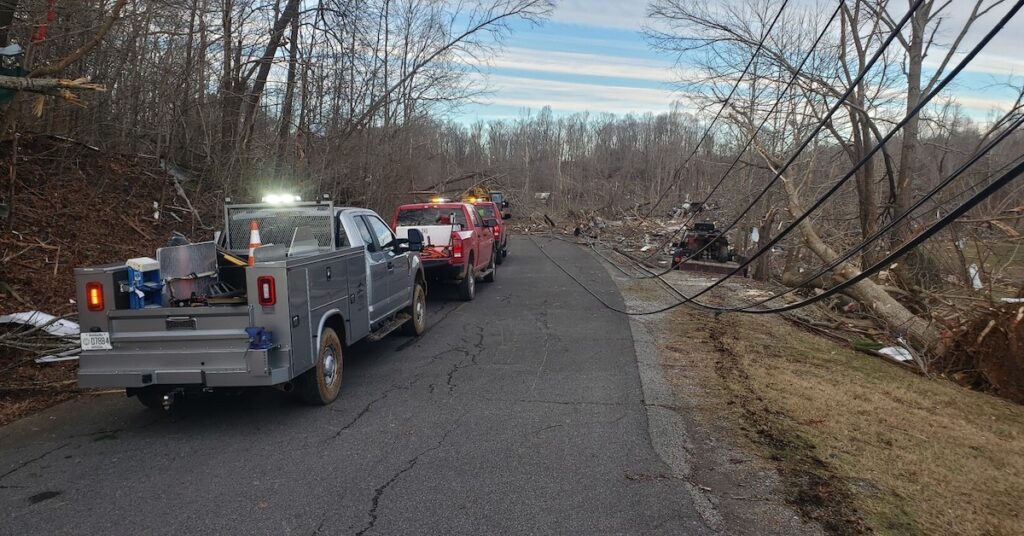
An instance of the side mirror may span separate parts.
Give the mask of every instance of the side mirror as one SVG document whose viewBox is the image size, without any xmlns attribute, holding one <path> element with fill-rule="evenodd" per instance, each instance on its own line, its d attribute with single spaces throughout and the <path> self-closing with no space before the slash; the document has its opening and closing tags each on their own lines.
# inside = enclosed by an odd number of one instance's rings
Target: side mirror
<svg viewBox="0 0 1024 536">
<path fill-rule="evenodd" d="M 422 251 L 424 239 L 422 232 L 417 229 L 409 229 L 407 234 L 408 238 L 408 247 L 409 251 L 418 252 Z"/>
<path fill-rule="evenodd" d="M 510 205 L 509 201 L 505 200 L 501 203 L 502 208 L 509 208 L 510 206 Z"/>
<path fill-rule="evenodd" d="M 498 224 L 497 219 L 493 218 L 486 218 L 484 219 L 483 220 L 483 226 L 486 228 L 493 228 L 497 226 Z"/>
<path fill-rule="evenodd" d="M 506 214 L 503 214 L 502 217 L 504 220 L 508 220 L 512 219 L 512 214 L 510 213 Z"/>
</svg>

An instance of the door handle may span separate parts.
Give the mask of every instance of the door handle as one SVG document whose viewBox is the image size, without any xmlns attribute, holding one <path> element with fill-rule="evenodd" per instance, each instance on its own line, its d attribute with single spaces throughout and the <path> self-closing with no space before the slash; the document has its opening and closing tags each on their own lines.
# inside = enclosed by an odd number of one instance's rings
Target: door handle
<svg viewBox="0 0 1024 536">
<path fill-rule="evenodd" d="M 388 261 L 386 265 L 388 270 L 392 270 L 394 269 L 394 265 L 392 261 Z"/>
<path fill-rule="evenodd" d="M 326 280 L 329 281 L 332 279 L 332 271 L 331 266 L 327 266 L 326 269 Z"/>
</svg>

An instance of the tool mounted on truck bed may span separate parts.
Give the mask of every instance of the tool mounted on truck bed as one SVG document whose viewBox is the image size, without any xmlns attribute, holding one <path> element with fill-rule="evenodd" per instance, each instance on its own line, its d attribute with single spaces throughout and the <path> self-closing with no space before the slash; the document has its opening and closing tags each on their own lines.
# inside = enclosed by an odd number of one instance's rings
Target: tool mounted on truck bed
<svg viewBox="0 0 1024 536">
<path fill-rule="evenodd" d="M 298 394 L 309 403 L 328 404 L 340 393 L 343 347 L 364 338 L 377 339 L 402 326 L 412 336 L 424 332 L 427 288 L 423 267 L 416 252 L 423 248 L 419 231 L 399 240 L 378 215 L 367 209 L 336 207 L 326 198 L 312 203 L 285 199 L 275 203 L 225 204 L 225 228 L 218 241 L 159 248 L 153 263 L 133 267 L 127 264 L 75 269 L 82 338 L 79 384 L 84 387 L 124 387 L 148 406 L 161 406 L 187 390 L 227 387 L 275 386 Z M 144 268 L 138 280 L 159 285 L 159 293 L 133 285 L 136 268 Z M 250 248 L 254 228 L 259 230 L 259 243 Z"/>
</svg>

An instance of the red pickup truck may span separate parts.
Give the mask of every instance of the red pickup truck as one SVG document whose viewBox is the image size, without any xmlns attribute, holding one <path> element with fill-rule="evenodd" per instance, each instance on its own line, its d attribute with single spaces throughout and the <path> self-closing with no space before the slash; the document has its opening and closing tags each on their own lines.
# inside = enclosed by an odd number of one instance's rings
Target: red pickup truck
<svg viewBox="0 0 1024 536">
<path fill-rule="evenodd" d="M 492 229 L 497 250 L 496 257 L 496 263 L 499 265 L 503 263 L 504 258 L 508 256 L 508 231 L 504 224 L 504 218 L 502 214 L 500 206 L 495 202 L 491 201 L 478 201 L 473 204 L 482 219 L 496 219 L 496 224 Z M 511 213 L 507 215 L 511 219 Z"/>
<path fill-rule="evenodd" d="M 403 205 L 397 208 L 392 222 L 397 238 L 406 238 L 410 229 L 418 229 L 424 236 L 424 245 L 419 257 L 428 276 L 458 281 L 459 297 L 467 302 L 475 297 L 476 280 L 481 277 L 484 282 L 491 282 L 495 280 L 498 250 L 495 246 L 494 228 L 498 225 L 498 220 L 491 218 L 482 218 L 472 205 L 461 203 L 439 203 L 413 204 Z"/>
</svg>

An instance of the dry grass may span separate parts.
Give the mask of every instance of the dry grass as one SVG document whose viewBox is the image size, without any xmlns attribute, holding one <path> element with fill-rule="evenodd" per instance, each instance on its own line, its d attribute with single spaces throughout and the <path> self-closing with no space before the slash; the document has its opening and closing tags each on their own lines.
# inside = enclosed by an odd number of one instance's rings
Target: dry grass
<svg viewBox="0 0 1024 536">
<path fill-rule="evenodd" d="M 776 461 L 790 488 L 790 498 L 808 515 L 817 519 L 833 533 L 856 533 L 868 529 L 885 534 L 1024 534 L 1024 407 L 988 395 L 970 391 L 946 381 L 927 379 L 799 330 L 778 317 L 725 316 L 718 318 L 678 309 L 665 325 L 665 365 L 670 378 L 681 370 L 701 372 L 709 390 L 720 397 L 719 411 L 713 418 L 728 414 L 764 454 Z"/>
</svg>

